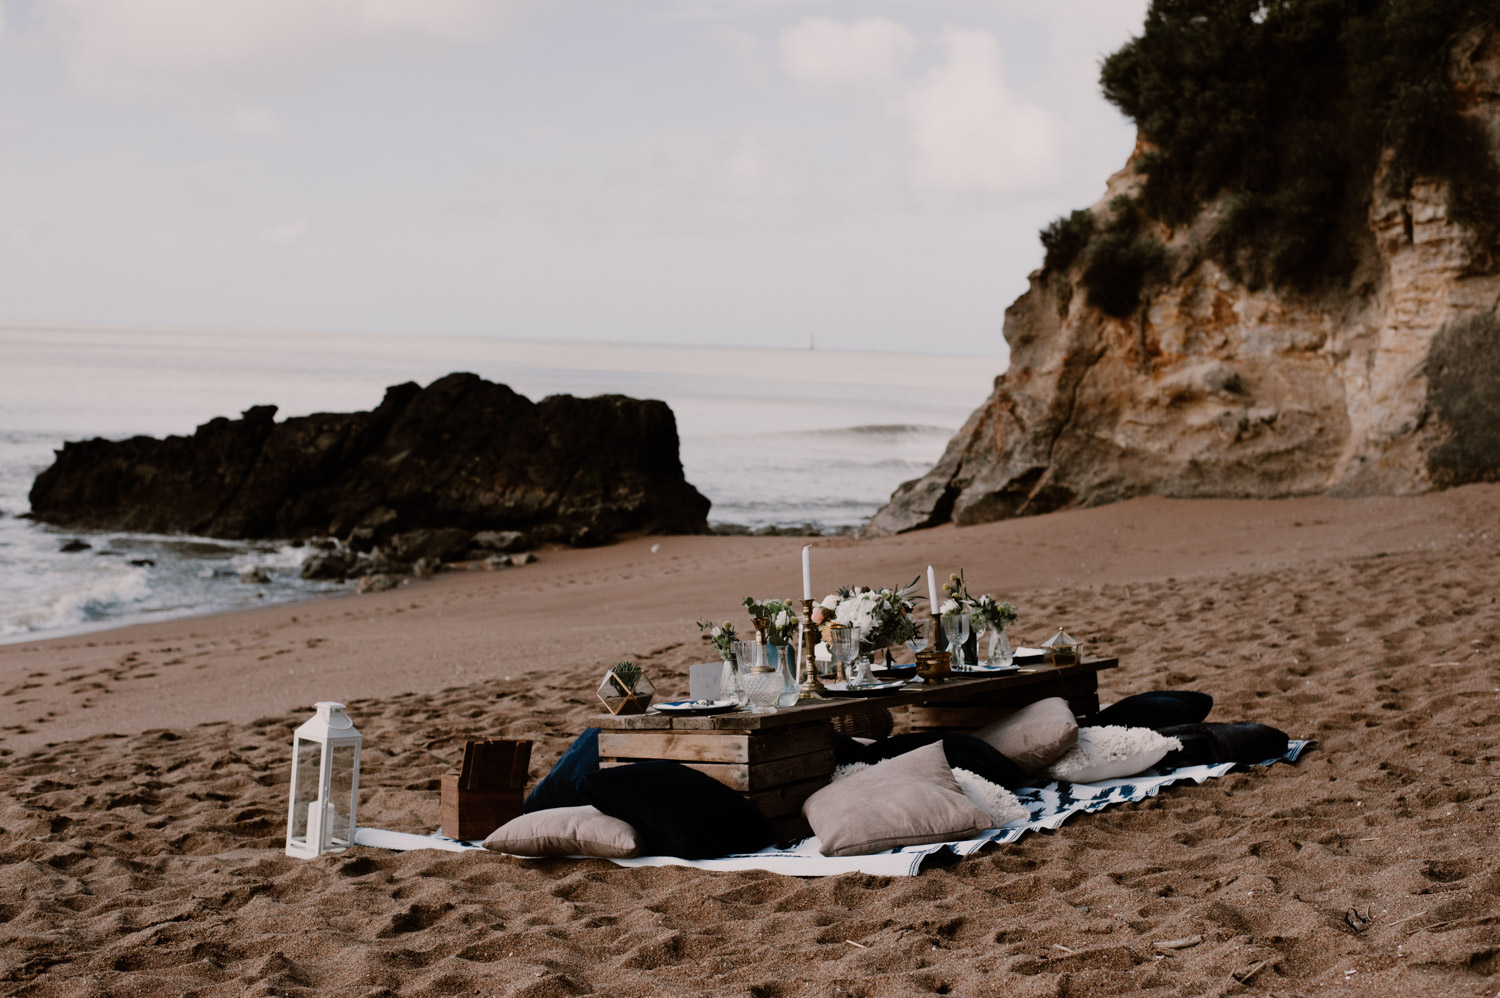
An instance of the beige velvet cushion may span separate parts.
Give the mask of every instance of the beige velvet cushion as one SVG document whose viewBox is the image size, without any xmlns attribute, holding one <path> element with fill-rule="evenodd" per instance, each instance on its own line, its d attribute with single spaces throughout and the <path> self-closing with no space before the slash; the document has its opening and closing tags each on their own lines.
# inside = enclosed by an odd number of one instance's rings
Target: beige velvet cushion
<svg viewBox="0 0 1500 998">
<path fill-rule="evenodd" d="M 485 848 L 514 855 L 527 856 L 566 856 L 577 855 L 607 858 L 629 858 L 639 855 L 641 846 L 637 830 L 626 822 L 604 814 L 591 805 L 540 810 L 522 815 L 492 832 L 483 842 Z"/>
<path fill-rule="evenodd" d="M 974 734 L 995 748 L 1029 773 L 1034 773 L 1060 757 L 1076 743 L 1079 729 L 1070 707 L 1064 699 L 1054 697 L 1038 701 L 978 730 Z"/>
<path fill-rule="evenodd" d="M 990 818 L 961 792 L 940 743 L 933 743 L 861 770 L 818 791 L 803 804 L 803 813 L 820 841 L 822 854 L 830 856 L 866 854 L 904 846 L 971 838 L 991 826 Z"/>
</svg>

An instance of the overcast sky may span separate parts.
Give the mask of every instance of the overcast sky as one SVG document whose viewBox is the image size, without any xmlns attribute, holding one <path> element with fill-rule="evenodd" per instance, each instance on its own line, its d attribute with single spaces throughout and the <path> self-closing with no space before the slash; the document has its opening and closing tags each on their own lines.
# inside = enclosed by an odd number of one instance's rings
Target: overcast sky
<svg viewBox="0 0 1500 998">
<path fill-rule="evenodd" d="M 1041 258 L 1037 229 L 1055 216 L 1096 201 L 1133 146 L 1133 128 L 1098 96 L 1097 60 L 1140 30 L 1147 0 L 842 0 L 0 0 L 0 321 L 498 335 L 517 338 L 799 346 L 1000 353 L 1002 313 Z"/>
</svg>

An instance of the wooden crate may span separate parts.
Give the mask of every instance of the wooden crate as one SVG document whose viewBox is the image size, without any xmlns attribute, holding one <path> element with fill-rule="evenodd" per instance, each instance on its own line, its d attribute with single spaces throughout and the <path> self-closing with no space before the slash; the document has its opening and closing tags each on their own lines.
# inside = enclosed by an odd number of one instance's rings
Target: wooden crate
<svg viewBox="0 0 1500 998">
<path fill-rule="evenodd" d="M 444 836 L 465 841 L 483 839 L 502 825 L 521 815 L 525 789 L 469 790 L 459 786 L 459 773 L 445 773 L 441 778 L 442 829 Z"/>
<path fill-rule="evenodd" d="M 443 774 L 440 781 L 440 795 L 443 835 L 466 841 L 487 837 L 493 830 L 521 815 L 528 778 L 532 744 L 530 740 L 489 739 L 466 742 L 460 772 Z"/>
</svg>

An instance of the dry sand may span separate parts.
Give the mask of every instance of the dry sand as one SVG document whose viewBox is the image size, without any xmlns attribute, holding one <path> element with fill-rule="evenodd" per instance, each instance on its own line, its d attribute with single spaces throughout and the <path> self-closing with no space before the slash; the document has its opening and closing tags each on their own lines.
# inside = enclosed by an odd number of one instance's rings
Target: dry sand
<svg viewBox="0 0 1500 998">
<path fill-rule="evenodd" d="M 904 879 L 851 875 L 814 880 L 471 855 L 355 851 L 304 863 L 282 855 L 290 733 L 315 699 L 343 699 L 365 734 L 360 823 L 415 832 L 438 824 L 437 776 L 455 764 L 466 736 L 535 738 L 538 777 L 597 709 L 591 692 L 605 666 L 628 656 L 646 665 L 664 694 L 684 694 L 686 666 L 705 657 L 692 620 L 707 615 L 739 621 L 742 595 L 793 595 L 799 585 L 797 538 L 656 538 L 591 551 L 552 551 L 525 569 L 448 576 L 389 592 L 0 647 L 0 994 L 964 995 L 1259 994 L 1494 995 L 1500 988 L 1500 801 L 1494 780 L 1500 737 L 1500 486 L 1474 486 L 1431 496 L 1376 500 L 1142 501 L 1021 521 L 864 542 L 822 540 L 814 548 L 815 585 L 905 583 L 930 561 L 943 572 L 963 565 L 974 588 L 1009 597 L 1021 608 L 1020 636 L 1036 641 L 1060 623 L 1124 663 L 1104 677 L 1103 699 L 1152 688 L 1199 688 L 1217 697 L 1212 720 L 1260 720 L 1321 743 L 1299 763 L 1187 786 Z M 1202 938 L 1175 950 L 1157 942 Z"/>
</svg>

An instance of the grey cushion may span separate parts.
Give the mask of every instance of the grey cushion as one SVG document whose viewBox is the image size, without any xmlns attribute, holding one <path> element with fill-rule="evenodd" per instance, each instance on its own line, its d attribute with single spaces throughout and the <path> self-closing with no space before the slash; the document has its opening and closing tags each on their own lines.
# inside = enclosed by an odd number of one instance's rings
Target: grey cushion
<svg viewBox="0 0 1500 998">
<path fill-rule="evenodd" d="M 1053 697 L 1032 704 L 974 732 L 976 736 L 989 744 L 1029 773 L 1034 773 L 1056 760 L 1075 745 L 1078 737 L 1078 725 L 1067 702 L 1061 698 Z"/>
<path fill-rule="evenodd" d="M 868 767 L 817 792 L 804 803 L 803 812 L 821 843 L 821 853 L 831 856 L 867 854 L 903 846 L 967 839 L 992 826 L 989 817 L 961 792 L 939 742 Z"/>
<path fill-rule="evenodd" d="M 605 815 L 593 806 L 584 805 L 540 810 L 526 813 L 500 827 L 484 840 L 484 848 L 519 856 L 563 856 L 578 855 L 608 858 L 627 858 L 640 855 L 640 837 L 634 828 L 625 821 Z"/>
</svg>

